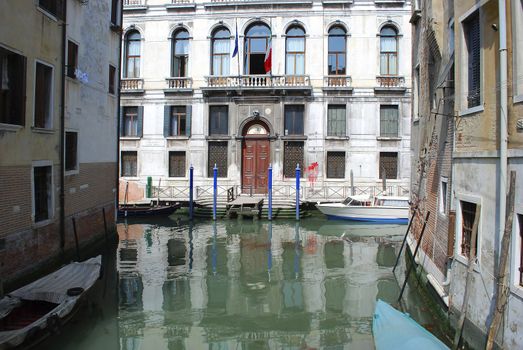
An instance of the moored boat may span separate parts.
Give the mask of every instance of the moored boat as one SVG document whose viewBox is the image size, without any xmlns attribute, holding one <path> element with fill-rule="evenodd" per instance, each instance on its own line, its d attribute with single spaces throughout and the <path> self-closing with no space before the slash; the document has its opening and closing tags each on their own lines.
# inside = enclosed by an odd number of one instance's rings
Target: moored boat
<svg viewBox="0 0 523 350">
<path fill-rule="evenodd" d="M 179 203 L 173 203 L 175 204 L 161 205 L 153 205 L 149 204 L 143 205 L 127 204 L 119 205 L 118 210 L 118 216 L 123 217 L 128 217 L 151 216 L 169 216 L 180 207 Z"/>
<path fill-rule="evenodd" d="M 76 262 L 69 264 L 54 272 L 12 292 L 0 300 L 0 349 L 6 349 L 22 345 L 33 346 L 52 332 L 71 317 L 79 302 L 84 295 L 94 284 L 100 275 L 101 261 L 101 255 L 82 262 Z"/>
<path fill-rule="evenodd" d="M 366 196 L 351 196 L 341 203 L 319 203 L 315 206 L 330 219 L 338 219 L 373 222 L 380 223 L 393 223 L 404 224 L 408 223 L 409 213 L 409 197 L 376 196 L 372 199 Z"/>
<path fill-rule="evenodd" d="M 421 349 L 426 350 L 442 350 L 449 349 L 445 344 L 411 318 L 410 316 L 395 309 L 387 303 L 379 299 L 376 304 L 372 329 L 376 350 L 417 350 Z"/>
</svg>

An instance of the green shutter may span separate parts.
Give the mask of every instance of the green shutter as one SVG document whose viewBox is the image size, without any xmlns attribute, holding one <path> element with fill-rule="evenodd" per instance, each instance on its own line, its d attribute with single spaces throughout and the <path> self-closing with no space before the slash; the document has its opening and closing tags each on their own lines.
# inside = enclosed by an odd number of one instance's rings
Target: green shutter
<svg viewBox="0 0 523 350">
<path fill-rule="evenodd" d="M 164 108 L 164 122 L 163 126 L 165 127 L 163 129 L 164 137 L 172 136 L 170 134 L 170 118 L 171 106 L 165 105 Z"/>
<path fill-rule="evenodd" d="M 125 107 L 121 106 L 120 108 L 119 123 L 119 133 L 120 137 L 125 136 L 125 132 L 124 117 L 124 111 Z"/>
<path fill-rule="evenodd" d="M 190 137 L 191 135 L 191 123 L 192 109 L 192 105 L 188 105 L 186 108 L 186 136 Z"/>
<path fill-rule="evenodd" d="M 144 108 L 143 106 L 139 106 L 137 109 L 138 113 L 138 117 L 137 119 L 138 123 L 137 128 L 137 135 L 138 137 L 142 137 L 143 135 L 143 114 Z"/>
</svg>

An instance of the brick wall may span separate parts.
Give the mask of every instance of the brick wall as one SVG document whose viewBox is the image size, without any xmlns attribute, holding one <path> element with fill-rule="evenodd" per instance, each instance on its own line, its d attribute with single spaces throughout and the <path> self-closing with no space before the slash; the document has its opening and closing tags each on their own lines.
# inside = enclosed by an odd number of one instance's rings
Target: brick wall
<svg viewBox="0 0 523 350">
<path fill-rule="evenodd" d="M 10 234 L 29 229 L 31 226 L 32 200 L 31 193 L 31 166 L 16 166 L 11 167 L 0 167 L 0 239 Z"/>
</svg>

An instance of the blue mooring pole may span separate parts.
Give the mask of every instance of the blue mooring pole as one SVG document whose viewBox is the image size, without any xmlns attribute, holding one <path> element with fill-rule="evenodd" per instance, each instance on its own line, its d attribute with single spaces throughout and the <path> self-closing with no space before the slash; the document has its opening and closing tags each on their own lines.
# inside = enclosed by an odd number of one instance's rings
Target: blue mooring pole
<svg viewBox="0 0 523 350">
<path fill-rule="evenodd" d="M 297 164 L 296 171 L 296 220 L 300 220 L 300 172 L 301 172 L 299 164 Z"/>
<path fill-rule="evenodd" d="M 190 168 L 189 177 L 189 214 L 190 220 L 193 220 L 193 211 L 194 207 L 193 198 L 193 182 L 194 168 L 192 164 L 191 164 Z"/>
<path fill-rule="evenodd" d="M 216 163 L 215 164 L 213 170 L 213 218 L 214 222 L 216 219 L 216 215 L 217 197 L 217 175 L 218 169 Z"/>
<path fill-rule="evenodd" d="M 268 172 L 268 220 L 272 220 L 272 165 L 269 165 Z"/>
</svg>

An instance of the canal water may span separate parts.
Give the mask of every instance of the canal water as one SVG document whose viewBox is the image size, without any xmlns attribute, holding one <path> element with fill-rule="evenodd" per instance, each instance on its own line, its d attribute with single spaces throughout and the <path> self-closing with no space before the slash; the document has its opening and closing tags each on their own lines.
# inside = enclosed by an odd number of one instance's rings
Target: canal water
<svg viewBox="0 0 523 350">
<path fill-rule="evenodd" d="M 40 345 L 41 349 L 116 349 L 127 350 L 150 349 L 210 349 L 214 350 L 279 349 L 373 349 L 372 317 L 376 299 L 382 299 L 398 307 L 397 299 L 404 276 L 405 261 L 402 257 L 397 279 L 392 271 L 406 226 L 354 224 L 340 221 L 327 221 L 322 217 L 307 218 L 300 221 L 251 221 L 243 220 L 201 221 L 190 223 L 183 217 L 121 222 L 118 226 L 119 241 L 117 246 L 105 249 L 104 258 L 104 274 L 91 291 L 87 302 L 61 332 Z M 403 306 L 412 317 L 445 340 L 438 328 L 439 321 L 431 312 L 417 289 L 408 287 Z"/>
</svg>

